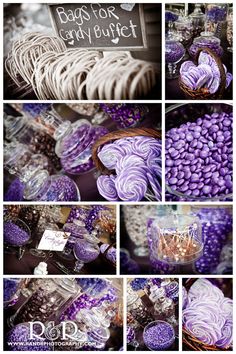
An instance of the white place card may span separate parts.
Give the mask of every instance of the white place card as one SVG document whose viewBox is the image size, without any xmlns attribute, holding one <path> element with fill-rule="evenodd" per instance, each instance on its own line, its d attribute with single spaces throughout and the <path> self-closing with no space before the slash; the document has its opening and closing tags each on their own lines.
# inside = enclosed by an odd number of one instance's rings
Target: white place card
<svg viewBox="0 0 236 354">
<path fill-rule="evenodd" d="M 59 251 L 63 251 L 66 244 L 71 233 L 67 232 L 50 230 L 45 230 L 38 246 L 39 251 L 40 250 Z"/>
</svg>

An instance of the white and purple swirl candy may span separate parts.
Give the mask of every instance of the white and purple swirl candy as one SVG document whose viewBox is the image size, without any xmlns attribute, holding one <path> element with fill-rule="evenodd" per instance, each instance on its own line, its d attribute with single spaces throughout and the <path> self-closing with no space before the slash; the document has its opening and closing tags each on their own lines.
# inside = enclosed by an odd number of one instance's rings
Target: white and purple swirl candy
<svg viewBox="0 0 236 354">
<path fill-rule="evenodd" d="M 212 301 L 207 298 L 204 300 L 195 300 L 190 303 L 183 311 L 183 321 L 185 329 L 193 336 L 200 340 L 202 342 L 208 345 L 215 345 L 216 342 L 219 341 L 222 336 L 222 329 L 225 323 L 225 319 L 222 315 L 222 313 L 219 305 L 216 301 Z"/>
<path fill-rule="evenodd" d="M 110 170 L 112 170 L 116 168 L 116 165 L 117 163 L 126 153 L 122 147 L 114 144 L 106 144 L 106 145 L 102 147 L 102 148 L 98 154 L 98 156 L 103 165 Z"/>
<path fill-rule="evenodd" d="M 188 299 L 188 294 L 186 289 L 183 285 L 182 290 L 182 309 L 185 309 L 188 305 L 189 300 Z"/>
<path fill-rule="evenodd" d="M 221 302 L 224 298 L 224 294 L 223 293 L 219 288 L 212 284 L 209 280 L 201 278 L 194 282 L 194 283 L 190 288 L 188 293 L 188 297 L 190 301 L 192 301 L 196 299 L 204 299 L 208 298 L 209 299 L 213 299 L 217 302 Z"/>
<path fill-rule="evenodd" d="M 226 319 L 225 323 L 221 331 L 221 337 L 215 344 L 217 347 L 225 349 L 231 346 L 233 342 L 233 320 L 231 319 Z"/>
<path fill-rule="evenodd" d="M 208 88 L 210 93 L 213 94 L 216 92 L 217 92 L 218 89 L 220 84 L 220 77 L 217 76 L 216 75 Z"/>
<path fill-rule="evenodd" d="M 118 162 L 117 160 L 116 171 L 117 175 L 121 173 L 122 171 L 127 169 L 127 168 L 135 166 L 136 167 L 140 167 L 144 169 L 146 169 L 146 165 L 144 159 L 139 156 L 133 154 L 131 155 L 127 155 L 123 157 L 122 156 Z"/>
<path fill-rule="evenodd" d="M 132 145 L 132 152 L 140 156 L 144 159 L 146 160 L 150 154 L 154 151 L 158 154 L 158 157 L 161 153 L 161 143 L 157 139 L 149 137 L 141 136 L 137 136 L 135 140 Z"/>
<path fill-rule="evenodd" d="M 198 64 L 206 64 L 210 66 L 212 65 L 214 58 L 213 60 L 212 56 L 207 53 L 203 51 L 202 51 L 199 56 L 198 60 Z"/>
<path fill-rule="evenodd" d="M 220 305 L 224 314 L 225 317 L 229 318 L 233 318 L 233 300 L 229 298 L 225 297 L 220 303 Z"/>
<path fill-rule="evenodd" d="M 161 156 L 159 156 L 155 153 L 152 153 L 147 159 L 146 163 L 149 170 L 155 173 L 155 175 L 161 178 L 162 174 L 162 163 Z"/>
<path fill-rule="evenodd" d="M 233 75 L 231 73 L 227 73 L 226 76 L 226 88 L 228 88 L 233 78 Z"/>
<path fill-rule="evenodd" d="M 191 61 L 186 61 L 181 65 L 180 69 L 180 73 L 181 75 L 184 74 L 189 71 L 190 68 L 195 67 L 197 66 Z"/>
<path fill-rule="evenodd" d="M 128 201 L 139 201 L 143 199 L 147 191 L 148 180 L 147 179 L 146 174 L 146 170 L 141 167 L 129 167 L 125 170 L 121 171 L 121 172 L 117 177 L 115 181 L 115 185 L 117 192 L 118 195 L 121 200 Z"/>
<path fill-rule="evenodd" d="M 106 175 L 102 175 L 98 177 L 97 182 L 97 187 L 99 192 L 106 200 L 111 201 L 117 201 L 119 200 L 115 185 L 115 176 L 112 175 L 108 176 Z"/>
<path fill-rule="evenodd" d="M 148 181 L 151 187 L 157 201 L 161 201 L 161 186 L 157 179 L 158 178 L 156 178 L 149 172 L 147 172 L 147 175 Z"/>
<path fill-rule="evenodd" d="M 131 154 L 132 152 L 132 144 L 133 144 L 135 140 L 134 139 L 136 138 L 132 137 L 129 137 L 125 138 L 119 139 L 115 141 L 114 141 L 113 145 L 121 147 L 122 149 L 125 153 L 126 154 Z"/>
</svg>

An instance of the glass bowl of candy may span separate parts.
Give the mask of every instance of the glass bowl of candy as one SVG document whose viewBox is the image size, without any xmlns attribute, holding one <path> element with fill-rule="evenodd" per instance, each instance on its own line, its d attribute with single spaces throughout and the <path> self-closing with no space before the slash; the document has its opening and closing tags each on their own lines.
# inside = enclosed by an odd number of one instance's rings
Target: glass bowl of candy
<svg viewBox="0 0 236 354">
<path fill-rule="evenodd" d="M 29 228 L 26 223 L 21 220 L 21 219 L 13 217 L 7 217 L 4 221 L 3 229 L 4 237 L 4 242 L 6 246 L 19 247 L 21 247 L 25 245 L 31 241 L 31 232 Z"/>
<path fill-rule="evenodd" d="M 232 124 L 233 119 L 232 104 L 205 104 L 179 104 L 168 107 L 166 111 L 166 134 L 165 138 L 166 150 L 166 196 L 168 200 L 195 201 L 223 201 L 232 200 L 233 186 L 232 178 L 233 170 Z"/>
<path fill-rule="evenodd" d="M 191 57 L 195 58 L 196 55 L 198 50 L 201 48 L 208 48 L 212 50 L 217 56 L 221 57 L 223 54 L 223 49 L 221 46 L 221 41 L 219 38 L 215 37 L 213 33 L 211 32 L 201 32 L 201 35 L 193 40 L 193 42 L 189 49 L 189 53 Z"/>
<path fill-rule="evenodd" d="M 183 45 L 180 42 L 173 38 L 167 38 L 165 42 L 165 60 L 167 67 L 166 77 L 169 79 L 173 79 L 178 77 L 179 75 L 177 64 L 178 63 L 182 60 L 185 54 L 185 50 Z"/>
<path fill-rule="evenodd" d="M 165 321 L 157 320 L 150 323 L 144 328 L 143 337 L 144 342 L 147 348 L 152 351 L 157 351 L 166 350 L 171 347 L 175 340 L 175 332 L 173 326 L 167 322 Z"/>
</svg>

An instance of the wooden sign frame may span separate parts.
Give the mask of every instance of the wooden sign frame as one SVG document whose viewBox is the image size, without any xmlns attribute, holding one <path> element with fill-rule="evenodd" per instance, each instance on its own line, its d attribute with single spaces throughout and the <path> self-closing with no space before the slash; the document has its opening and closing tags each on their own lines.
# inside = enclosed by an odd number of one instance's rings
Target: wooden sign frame
<svg viewBox="0 0 236 354">
<path fill-rule="evenodd" d="M 110 46 L 104 47 L 96 47 L 92 46 L 84 47 L 86 46 L 78 47 L 68 47 L 65 40 L 64 42 L 67 48 L 71 49 L 75 49 L 78 48 L 91 50 L 93 49 L 101 51 L 143 51 L 148 49 L 145 22 L 143 4 L 139 3 L 134 4 L 139 6 L 139 14 L 141 30 L 142 38 L 143 42 L 143 46 L 139 46 L 119 47 L 120 46 L 114 47 L 116 46 L 108 47 Z M 61 5 L 68 5 L 71 3 L 48 3 L 47 5 L 49 12 L 52 26 L 57 36 L 63 40 L 60 36 L 59 33 L 56 22 L 55 21 L 52 9 L 50 6 Z M 121 3 L 110 3 L 115 5 L 119 4 L 123 4 Z M 104 4 L 110 4 L 108 3 L 101 3 L 101 5 Z M 72 3 L 73 6 L 77 3 Z M 84 3 L 79 3 L 80 6 Z M 90 3 L 86 3 L 84 4 L 88 4 Z"/>
</svg>

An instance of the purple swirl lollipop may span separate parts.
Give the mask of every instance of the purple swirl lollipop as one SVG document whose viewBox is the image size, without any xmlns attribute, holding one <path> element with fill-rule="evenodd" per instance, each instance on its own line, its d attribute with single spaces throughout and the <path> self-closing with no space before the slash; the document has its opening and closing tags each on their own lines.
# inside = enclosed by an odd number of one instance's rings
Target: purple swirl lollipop
<svg viewBox="0 0 236 354">
<path fill-rule="evenodd" d="M 131 155 L 127 155 L 123 157 L 118 161 L 117 162 L 116 169 L 116 173 L 118 174 L 122 172 L 124 170 L 133 166 L 138 167 L 145 169 L 146 169 L 146 165 L 144 159 L 141 157 L 133 154 Z"/>
<path fill-rule="evenodd" d="M 227 319 L 223 327 L 221 332 L 222 334 L 221 338 L 215 343 L 216 346 L 223 349 L 227 348 L 231 346 L 233 341 L 233 320 L 231 319 Z"/>
<path fill-rule="evenodd" d="M 123 150 L 125 154 L 132 154 L 132 145 L 135 140 L 134 139 L 136 138 L 132 137 L 126 137 L 128 138 L 124 138 L 116 140 L 114 143 L 115 146 L 119 146 Z"/>
<path fill-rule="evenodd" d="M 112 175 L 108 176 L 106 175 L 102 175 L 98 177 L 97 181 L 97 185 L 99 193 L 106 199 L 110 201 L 118 201 L 119 199 L 116 188 L 115 183 L 115 176 Z"/>
<path fill-rule="evenodd" d="M 161 146 L 160 142 L 156 139 L 154 138 L 142 136 L 137 136 L 135 139 L 135 140 L 132 145 L 132 152 L 140 156 L 144 159 L 147 159 L 152 152 L 155 151 L 155 152 L 158 151 L 159 155 Z M 158 148 L 160 149 L 156 150 L 158 146 Z"/>
<path fill-rule="evenodd" d="M 191 287 L 188 293 L 189 300 L 192 301 L 196 299 L 204 299 L 208 298 L 209 299 L 213 299 L 217 302 L 221 302 L 224 298 L 224 294 L 223 293 L 219 288 L 212 284 L 209 280 L 200 278 L 196 281 Z"/>
<path fill-rule="evenodd" d="M 125 152 L 123 148 L 114 144 L 106 144 L 101 150 L 98 154 L 98 157 L 105 167 L 111 170 L 115 169 L 118 161 L 125 156 Z"/>
<path fill-rule="evenodd" d="M 117 177 L 115 181 L 115 185 L 118 195 L 121 200 L 128 201 L 139 201 L 143 199 L 147 191 L 147 187 L 148 183 L 146 175 L 146 171 L 143 168 L 139 167 L 128 167 L 127 169 L 122 171 Z"/>
</svg>

